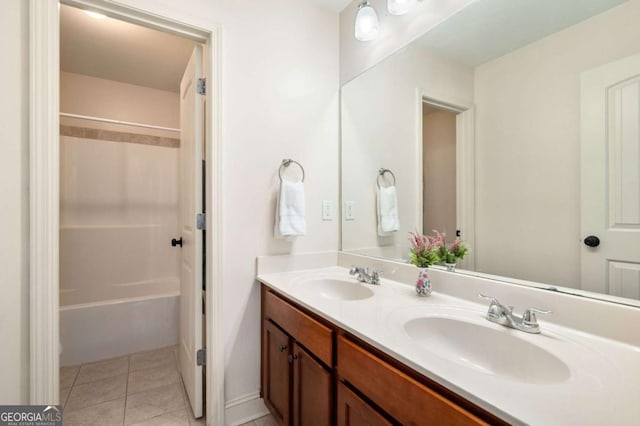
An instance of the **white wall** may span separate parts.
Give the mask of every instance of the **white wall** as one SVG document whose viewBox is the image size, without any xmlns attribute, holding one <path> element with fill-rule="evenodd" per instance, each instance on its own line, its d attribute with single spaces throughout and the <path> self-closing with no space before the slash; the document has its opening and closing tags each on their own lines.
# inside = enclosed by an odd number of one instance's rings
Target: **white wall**
<svg viewBox="0 0 640 426">
<path fill-rule="evenodd" d="M 580 72 L 640 52 L 640 1 L 633 0 L 620 6 L 481 66 L 476 69 L 475 100 L 477 107 L 476 168 L 477 172 L 476 267 L 480 271 L 571 287 L 580 287 L 580 178 L 580 83 Z M 504 199 L 512 200 L 505 210 Z"/>
<path fill-rule="evenodd" d="M 226 356 L 226 400 L 259 392 L 259 294 L 255 276 L 255 259 L 257 255 L 332 250 L 338 249 L 338 220 L 325 222 L 321 220 L 322 199 L 338 202 L 339 114 L 338 15 L 309 2 L 294 0 L 263 1 L 255 0 L 213 2 L 206 0 L 125 0 L 121 3 L 206 28 L 216 23 L 223 24 L 222 116 L 224 202 L 223 223 L 224 329 Z M 2 98 L 2 120 L 9 119 L 7 138 L 16 142 L 2 145 L 2 163 L 0 181 L 9 206 L 21 206 L 27 188 L 18 188 L 24 169 L 19 166 L 27 141 L 21 121 L 27 118 L 23 109 L 27 90 L 17 82 L 25 82 L 27 74 L 22 57 L 21 36 L 26 43 L 27 24 L 20 16 L 24 1 L 12 0 L 2 5 L 3 49 L 9 57 L 2 68 L 3 81 L 8 82 Z M 20 284 L 24 279 L 19 252 L 25 239 L 21 231 L 25 215 L 22 207 L 2 212 L 8 219 L 3 221 L 2 258 L 3 272 L 13 284 L 11 288 L 3 285 L 1 314 L 5 319 L 0 327 L 7 327 L 7 346 L 22 347 L 21 351 L 2 351 L 4 376 L 1 385 L 7 401 L 13 401 L 25 394 L 27 381 L 23 367 L 27 364 L 26 339 L 28 335 L 21 302 L 26 302 Z M 308 235 L 293 243 L 274 240 L 272 236 L 278 165 L 285 156 L 301 161 L 306 170 L 307 212 Z"/>
<path fill-rule="evenodd" d="M 363 0 L 354 0 L 340 12 L 340 80 L 343 84 L 403 47 L 445 19 L 469 4 L 472 0 L 418 1 L 415 9 L 402 16 L 394 16 L 387 13 L 386 0 L 370 0 L 378 15 L 380 26 L 379 34 L 376 40 L 365 42 L 357 41 L 354 37 L 354 23 L 358 5 Z"/>
<path fill-rule="evenodd" d="M 309 2 L 294 0 L 263 1 L 255 0 L 220 2 L 193 0 L 178 2 L 170 0 L 125 0 L 126 4 L 204 27 L 220 22 L 223 26 L 222 115 L 224 208 L 223 217 L 224 240 L 223 245 L 224 285 L 223 308 L 226 361 L 226 401 L 259 391 L 259 367 L 260 322 L 259 288 L 255 280 L 255 259 L 258 255 L 333 250 L 338 248 L 338 220 L 323 222 L 321 218 L 322 199 L 326 199 L 338 204 L 339 113 L 338 106 L 338 15 Z M 307 217 L 307 235 L 292 243 L 274 240 L 273 229 L 278 167 L 282 159 L 290 157 L 300 162 L 306 169 Z"/>
<path fill-rule="evenodd" d="M 408 232 L 421 228 L 422 214 L 420 207 L 422 192 L 420 187 L 422 162 L 421 150 L 423 130 L 419 128 L 423 112 L 419 93 L 427 93 L 441 101 L 468 104 L 473 96 L 473 69 L 455 64 L 416 45 L 411 45 L 345 85 L 342 89 L 342 183 L 343 200 L 355 202 L 355 221 L 343 220 L 342 235 L 342 249 L 374 255 L 382 253 L 372 248 L 394 246 L 395 258 L 408 256 Z M 377 228 L 375 190 L 377 171 L 383 167 L 392 170 L 397 180 L 400 228 L 393 236 L 378 237 Z"/>
<path fill-rule="evenodd" d="M 0 383 L 0 404 L 23 404 L 28 402 L 29 359 L 28 342 L 29 337 L 28 290 L 28 146 L 28 4 L 21 0 L 8 0 L 3 2 L 0 17 L 2 32 L 0 39 L 0 49 L 3 53 L 3 65 L 0 69 L 0 75 L 2 99 L 0 103 L 0 199 L 2 203 L 0 214 L 0 339 L 2 346 L 0 353 L 1 376 Z"/>
</svg>

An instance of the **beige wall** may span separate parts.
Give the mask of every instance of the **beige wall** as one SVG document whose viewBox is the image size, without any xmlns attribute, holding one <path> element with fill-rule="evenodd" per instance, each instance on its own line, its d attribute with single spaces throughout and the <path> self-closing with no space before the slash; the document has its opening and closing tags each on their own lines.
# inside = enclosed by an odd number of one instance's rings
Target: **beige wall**
<svg viewBox="0 0 640 426">
<path fill-rule="evenodd" d="M 456 113 L 454 112 L 431 108 L 423 106 L 423 195 L 423 233 L 430 233 L 435 229 L 446 233 L 448 241 L 453 241 L 457 227 L 456 220 Z"/>
<path fill-rule="evenodd" d="M 160 90 L 67 72 L 60 72 L 60 112 L 91 116 L 175 128 L 180 128 L 180 105 L 178 93 Z M 84 121 L 81 125 L 90 125 L 91 122 Z"/>
<path fill-rule="evenodd" d="M 386 0 L 370 0 L 377 13 L 380 24 L 380 31 L 378 36 L 374 41 L 362 42 L 354 39 L 354 25 L 357 7 L 363 0 L 354 0 L 340 12 L 340 82 L 344 84 L 380 61 L 389 56 L 423 34 L 446 18 L 467 5 L 474 0 L 419 1 L 413 11 L 401 16 L 394 16 L 387 13 Z"/>
<path fill-rule="evenodd" d="M 419 96 L 420 91 L 453 104 L 459 103 L 468 104 L 473 95 L 473 70 L 453 63 L 418 46 L 411 45 L 345 85 L 342 90 L 342 197 L 344 201 L 354 201 L 356 216 L 354 221 L 343 221 L 342 234 L 342 249 L 350 251 L 357 251 L 364 254 L 381 255 L 380 247 L 384 247 L 385 256 L 408 258 L 408 232 L 421 228 L 423 214 L 420 205 L 422 194 L 420 186 L 422 162 L 420 154 L 422 142 L 420 124 L 422 116 L 422 106 Z M 400 229 L 393 236 L 378 237 L 377 232 L 375 190 L 377 170 L 382 167 L 390 169 L 396 175 Z"/>
<path fill-rule="evenodd" d="M 476 265 L 480 271 L 571 287 L 580 286 L 580 150 L 580 72 L 640 52 L 640 1 L 633 0 L 477 68 L 475 82 L 475 100 L 477 108 Z"/>
<path fill-rule="evenodd" d="M 0 110 L 0 199 L 2 203 L 0 214 L 0 339 L 2 346 L 0 353 L 0 404 L 23 404 L 28 402 L 29 359 L 28 342 L 29 337 L 28 286 L 28 146 L 28 3 L 22 0 L 7 0 L 2 3 L 0 49 L 3 53 L 3 64 L 0 68 L 1 93 Z"/>
</svg>

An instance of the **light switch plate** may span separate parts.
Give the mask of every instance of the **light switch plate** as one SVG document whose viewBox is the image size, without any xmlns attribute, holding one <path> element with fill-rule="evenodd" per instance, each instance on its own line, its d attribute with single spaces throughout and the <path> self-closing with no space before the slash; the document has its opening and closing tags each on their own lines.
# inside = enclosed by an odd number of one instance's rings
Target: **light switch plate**
<svg viewBox="0 0 640 426">
<path fill-rule="evenodd" d="M 323 200 L 322 207 L 322 219 L 326 221 L 330 221 L 333 220 L 333 204 L 331 200 Z"/>
<path fill-rule="evenodd" d="M 355 220 L 355 212 L 354 201 L 345 201 L 344 205 L 345 213 L 345 220 L 346 220 L 350 221 Z"/>
</svg>

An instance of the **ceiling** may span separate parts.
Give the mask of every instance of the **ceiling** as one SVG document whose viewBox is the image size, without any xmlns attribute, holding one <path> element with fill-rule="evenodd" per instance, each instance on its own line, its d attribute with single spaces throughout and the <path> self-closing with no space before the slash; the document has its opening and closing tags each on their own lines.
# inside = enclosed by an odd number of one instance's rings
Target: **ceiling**
<svg viewBox="0 0 640 426">
<path fill-rule="evenodd" d="M 542 38 L 559 31 L 623 3 L 629 0 L 476 0 L 422 36 L 418 42 L 430 49 L 468 66 L 474 67 L 499 57 Z"/>
<path fill-rule="evenodd" d="M 62 71 L 80 74 L 168 91 L 179 92 L 180 81 L 194 47 L 194 41 L 144 27 L 109 18 L 93 19 L 80 9 L 64 5 L 60 5 L 60 62 Z"/>
<path fill-rule="evenodd" d="M 352 0 L 309 0 L 312 2 L 322 6 L 332 11 L 340 13 L 348 4 L 350 4 Z"/>
</svg>

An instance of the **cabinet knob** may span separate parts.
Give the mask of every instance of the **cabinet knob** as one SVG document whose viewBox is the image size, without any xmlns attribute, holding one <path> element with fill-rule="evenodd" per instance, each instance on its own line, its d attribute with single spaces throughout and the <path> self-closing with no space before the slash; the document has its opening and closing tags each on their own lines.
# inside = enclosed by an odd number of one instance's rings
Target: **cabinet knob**
<svg viewBox="0 0 640 426">
<path fill-rule="evenodd" d="M 278 349 L 279 349 L 280 352 L 284 352 L 287 348 L 287 346 L 285 345 L 280 345 Z"/>
<path fill-rule="evenodd" d="M 297 355 L 289 355 L 288 358 L 289 362 L 292 363 L 299 358 L 298 357 Z"/>
</svg>

